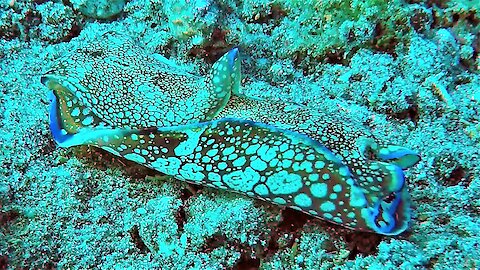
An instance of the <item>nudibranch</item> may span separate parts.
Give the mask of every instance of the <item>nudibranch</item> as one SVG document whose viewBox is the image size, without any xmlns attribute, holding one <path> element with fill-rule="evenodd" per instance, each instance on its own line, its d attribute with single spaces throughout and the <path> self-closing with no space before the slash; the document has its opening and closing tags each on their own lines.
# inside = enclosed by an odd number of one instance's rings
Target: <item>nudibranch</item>
<svg viewBox="0 0 480 270">
<path fill-rule="evenodd" d="M 232 191 L 279 205 L 293 208 L 351 229 L 395 236 L 407 229 L 410 218 L 410 201 L 403 170 L 417 163 L 420 158 L 418 154 L 404 147 L 380 144 L 365 128 L 344 123 L 331 116 L 322 114 L 303 105 L 244 96 L 239 92 L 240 78 L 240 62 L 237 48 L 230 50 L 213 65 L 210 75 L 204 78 L 190 74 L 161 56 L 150 55 L 127 38 L 108 33 L 102 40 L 78 50 L 60 62 L 42 77 L 42 82 L 51 89 L 50 126 L 53 137 L 60 146 L 92 145 L 183 181 Z"/>
<path fill-rule="evenodd" d="M 132 40 L 114 33 L 107 33 L 102 37 L 110 42 L 101 42 L 91 43 L 78 49 L 74 53 L 63 59 L 51 70 L 47 72 L 42 79 L 47 86 L 59 93 L 67 89 L 64 107 L 74 102 L 80 102 L 83 106 L 76 106 L 71 115 L 75 117 L 88 114 L 81 110 L 91 110 L 92 114 L 82 120 L 85 126 L 90 126 L 95 118 L 101 119 L 102 125 L 107 125 L 111 127 L 122 127 L 139 128 L 155 126 L 173 126 L 210 120 L 225 106 L 230 97 L 232 81 L 237 81 L 234 76 L 240 76 L 239 72 L 224 72 L 230 74 L 225 78 L 218 76 L 213 72 L 205 79 L 188 73 L 159 54 L 147 54 L 134 44 Z"/>
</svg>

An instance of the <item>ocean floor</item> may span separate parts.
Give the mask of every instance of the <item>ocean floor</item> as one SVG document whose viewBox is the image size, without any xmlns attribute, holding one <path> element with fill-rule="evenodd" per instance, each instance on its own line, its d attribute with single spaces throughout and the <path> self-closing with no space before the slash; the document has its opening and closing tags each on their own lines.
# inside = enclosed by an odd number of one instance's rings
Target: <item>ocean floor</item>
<svg viewBox="0 0 480 270">
<path fill-rule="evenodd" d="M 367 1 L 347 0 L 211 1 L 103 0 L 3 0 L 0 6 L 0 269 L 102 268 L 107 269 L 461 269 L 480 269 L 480 1 L 375 0 Z M 239 46 L 242 59 L 242 91 L 251 96 L 268 97 L 300 103 L 348 122 L 361 124 L 383 141 L 404 146 L 421 153 L 421 162 L 405 171 L 412 200 L 412 221 L 408 231 L 395 237 L 351 231 L 291 209 L 286 209 L 237 194 L 184 183 L 92 147 L 58 148 L 52 138 L 49 128 L 47 88 L 40 83 L 40 77 L 65 54 L 96 40 L 106 31 L 127 34 L 148 52 L 161 54 L 195 74 L 206 74 L 216 60 L 233 46 Z"/>
</svg>

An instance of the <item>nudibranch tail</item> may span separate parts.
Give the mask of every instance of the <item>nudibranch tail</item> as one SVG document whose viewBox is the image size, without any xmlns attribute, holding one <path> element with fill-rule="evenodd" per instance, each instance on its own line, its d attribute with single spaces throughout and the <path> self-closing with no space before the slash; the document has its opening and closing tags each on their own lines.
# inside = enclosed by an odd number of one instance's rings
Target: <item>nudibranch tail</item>
<svg viewBox="0 0 480 270">
<path fill-rule="evenodd" d="M 239 95 L 240 93 L 241 73 L 241 62 L 239 54 L 239 49 L 235 47 L 228 53 L 229 61 L 229 65 L 232 70 L 232 83 L 233 81 L 231 93 Z"/>
<path fill-rule="evenodd" d="M 222 56 L 220 59 L 215 62 L 212 68 L 208 83 L 210 85 L 209 92 L 214 99 L 215 97 L 217 105 L 212 107 L 211 113 L 209 115 L 212 120 L 223 109 L 229 100 L 232 93 L 239 93 L 240 79 L 241 79 L 240 75 L 241 69 L 240 65 L 239 52 L 238 48 L 233 48 Z"/>
<path fill-rule="evenodd" d="M 88 143 L 130 160 L 185 181 L 233 191 L 283 206 L 290 207 L 349 228 L 389 235 L 401 233 L 405 229 L 409 216 L 407 192 L 403 187 L 403 179 L 396 179 L 389 192 L 382 195 L 370 193 L 335 155 L 318 142 L 302 134 L 247 120 L 222 118 L 218 120 L 175 127 L 153 128 L 138 130 L 117 129 L 107 136 L 99 136 Z M 387 165 L 393 168 L 397 165 Z M 398 178 L 404 176 L 399 173 Z"/>
<path fill-rule="evenodd" d="M 401 167 L 402 169 L 406 169 L 411 167 L 420 161 L 420 156 L 415 152 L 407 148 L 399 146 L 393 145 L 385 145 L 387 146 L 380 147 L 377 153 L 378 158 Z"/>
</svg>

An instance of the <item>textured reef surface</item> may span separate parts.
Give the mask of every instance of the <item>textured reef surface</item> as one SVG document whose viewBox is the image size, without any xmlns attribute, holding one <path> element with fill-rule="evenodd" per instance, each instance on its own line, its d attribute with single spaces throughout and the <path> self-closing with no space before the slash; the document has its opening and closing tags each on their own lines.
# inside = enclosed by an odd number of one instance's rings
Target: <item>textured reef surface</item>
<svg viewBox="0 0 480 270">
<path fill-rule="evenodd" d="M 59 1 L 13 0 L 0 2 L 0 269 L 12 268 L 259 269 L 480 269 L 480 3 L 476 1 L 377 1 L 284 1 L 176 1 L 142 0 L 120 1 L 83 0 Z M 314 159 L 324 170 L 320 177 L 347 183 L 344 164 L 373 196 L 356 200 L 357 204 L 376 202 L 386 188 L 394 194 L 382 198 L 382 220 L 337 204 L 355 185 L 313 185 L 289 198 L 297 177 L 313 177 L 306 163 L 298 163 L 307 174 L 280 178 L 253 174 L 210 176 L 208 184 L 199 173 L 204 159 L 218 171 L 236 164 L 245 170 L 272 171 L 279 164 L 248 157 L 248 167 L 241 159 L 249 147 L 234 148 L 237 133 L 247 126 L 254 131 L 262 145 L 279 142 L 311 142 L 278 129 L 301 131 L 325 145 Z M 228 145 L 228 137 L 233 150 L 223 151 L 225 162 L 209 162 L 223 159 L 217 151 L 190 147 L 187 135 L 201 141 L 205 134 L 217 134 L 217 139 Z M 195 180 L 188 184 L 167 175 L 180 154 L 178 144 L 192 154 L 192 163 L 184 165 L 176 178 Z M 164 151 L 176 150 L 170 162 L 145 162 Z M 363 147 L 377 163 L 361 159 L 356 147 Z M 167 140 L 173 149 L 154 149 L 160 139 Z M 394 211 L 400 199 L 407 203 L 408 213 Z M 134 98 L 126 100 L 130 85 L 140 85 Z M 195 125 L 180 132 L 168 126 Z M 345 208 L 347 212 L 334 216 L 326 213 Z M 357 138 L 375 138 L 378 146 Z M 246 121 L 223 121 L 224 117 L 242 118 Z M 114 141 L 128 133 L 128 142 Z M 153 126 L 159 129 L 142 131 L 137 128 Z M 253 122 L 280 125 L 277 129 Z M 291 172 L 287 166 L 276 174 Z M 147 137 L 156 143 L 148 147 Z M 386 175 L 389 181 L 375 181 Z M 265 202 L 247 196 L 264 197 Z M 168 91 L 151 93 L 152 88 Z M 113 35 L 115 43 L 104 37 Z"/>
</svg>

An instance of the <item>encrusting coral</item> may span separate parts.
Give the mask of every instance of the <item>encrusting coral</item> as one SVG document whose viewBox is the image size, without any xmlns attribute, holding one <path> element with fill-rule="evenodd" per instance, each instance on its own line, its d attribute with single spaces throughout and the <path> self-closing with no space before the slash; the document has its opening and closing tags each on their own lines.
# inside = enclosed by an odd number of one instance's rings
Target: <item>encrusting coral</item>
<svg viewBox="0 0 480 270">
<path fill-rule="evenodd" d="M 470 0 L 450 1 L 413 0 L 409 1 L 359 0 L 292 1 L 288 0 L 182 1 L 130 0 L 113 17 L 102 19 L 83 14 L 73 3 L 94 1 L 76 1 L 14 0 L 0 3 L 0 267 L 38 269 L 64 268 L 273 269 L 426 269 L 477 269 L 480 265 L 478 244 L 480 223 L 480 149 L 480 75 L 479 2 Z M 260 104 L 274 100 L 305 105 L 339 126 L 347 126 L 373 134 L 379 146 L 389 144 L 401 145 L 421 153 L 422 161 L 404 172 L 410 196 L 411 221 L 405 233 L 391 237 L 337 226 L 305 213 L 233 193 L 180 181 L 93 146 L 58 148 L 49 129 L 47 89 L 39 79 L 52 64 L 58 71 L 60 63 L 69 63 L 68 56 L 90 51 L 89 60 L 103 57 L 97 54 L 112 44 L 108 43 L 92 48 L 108 30 L 123 33 L 135 40 L 133 60 L 153 59 L 143 66 L 154 71 L 161 66 L 185 79 L 175 82 L 175 95 L 194 90 L 212 91 L 210 66 L 233 46 L 238 46 L 242 60 L 242 91 L 247 97 L 232 93 L 225 108 L 221 109 L 222 97 L 208 94 L 203 97 L 204 103 L 191 106 L 195 112 L 205 115 L 209 112 L 228 113 L 228 103 L 261 96 Z M 113 57 L 105 57 L 109 64 L 95 69 L 92 61 L 67 76 L 84 81 L 82 70 L 88 67 L 92 85 L 113 86 L 133 84 L 112 78 L 133 59 L 112 62 Z M 142 121 L 161 122 L 144 111 L 141 106 Z M 185 108 L 176 103 L 173 115 L 182 116 Z M 195 100 L 199 93 L 194 92 L 179 101 Z M 156 154 L 147 147 L 137 155 Z M 220 114 L 211 120 L 191 117 L 202 122 L 216 121 Z M 68 93 L 63 91 L 57 100 L 63 102 Z M 140 78 L 137 72 L 129 72 L 128 78 Z M 128 42 L 119 42 L 117 48 L 129 47 Z M 331 200 L 337 193 L 331 191 L 326 199 Z M 278 107 L 265 114 L 276 114 Z M 129 124 L 136 123 L 132 113 Z M 112 107 L 117 115 L 123 110 Z M 368 157 L 376 159 L 374 150 Z M 75 87 L 85 84 L 75 81 Z M 149 83 L 158 84 L 153 78 Z"/>
</svg>

